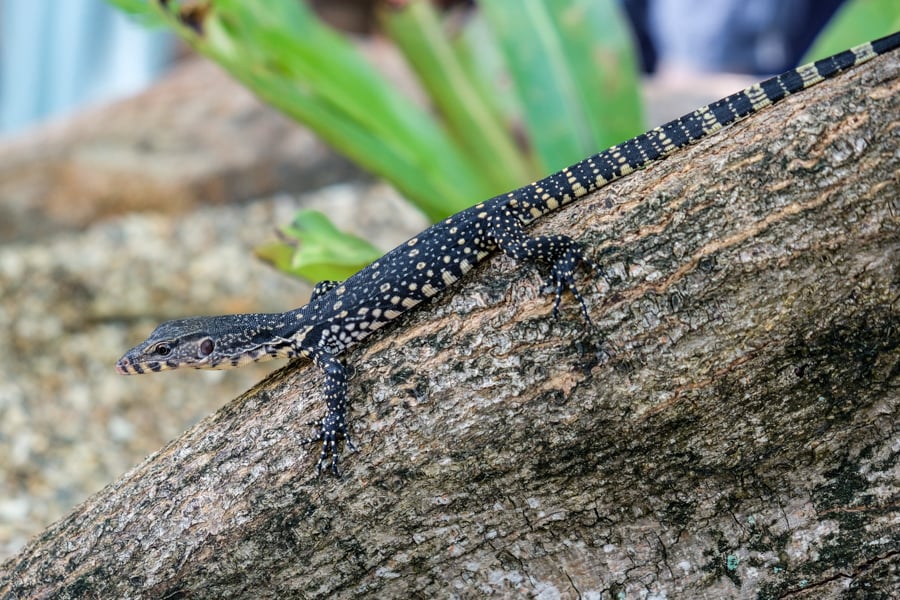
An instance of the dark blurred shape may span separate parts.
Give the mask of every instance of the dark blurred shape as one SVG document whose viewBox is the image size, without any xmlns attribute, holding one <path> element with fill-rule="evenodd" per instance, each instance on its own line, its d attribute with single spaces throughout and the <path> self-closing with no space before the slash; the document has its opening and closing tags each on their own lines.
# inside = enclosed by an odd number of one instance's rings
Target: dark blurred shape
<svg viewBox="0 0 900 600">
<path fill-rule="evenodd" d="M 760 75 L 780 72 L 796 66 L 821 30 L 842 4 L 844 0 L 623 0 L 623 5 L 635 31 L 635 37 L 639 44 L 643 67 L 646 72 L 653 72 L 661 65 L 673 65 L 679 68 L 704 72 L 724 72 Z"/>
</svg>

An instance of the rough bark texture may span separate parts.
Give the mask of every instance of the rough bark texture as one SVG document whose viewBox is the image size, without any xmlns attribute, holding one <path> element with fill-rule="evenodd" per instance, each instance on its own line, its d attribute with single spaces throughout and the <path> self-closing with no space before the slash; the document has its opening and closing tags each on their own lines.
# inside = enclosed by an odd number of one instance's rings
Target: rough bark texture
<svg viewBox="0 0 900 600">
<path fill-rule="evenodd" d="M 361 453 L 345 455 L 344 479 L 315 478 L 315 448 L 300 446 L 308 420 L 321 414 L 320 375 L 310 366 L 287 366 L 201 423 L 58 522 L 0 568 L 0 598 L 164 597 L 475 596 L 491 593 L 573 598 L 648 597 L 887 597 L 897 590 L 900 567 L 898 434 L 900 418 L 900 175 L 900 59 L 895 53 L 799 95 L 630 178 L 591 195 L 539 224 L 538 232 L 571 232 L 610 268 L 610 285 L 599 281 L 588 295 L 595 327 L 585 327 L 570 297 L 558 322 L 549 317 L 552 298 L 541 293 L 541 274 L 498 256 L 456 289 L 350 354 L 352 425 Z"/>
</svg>

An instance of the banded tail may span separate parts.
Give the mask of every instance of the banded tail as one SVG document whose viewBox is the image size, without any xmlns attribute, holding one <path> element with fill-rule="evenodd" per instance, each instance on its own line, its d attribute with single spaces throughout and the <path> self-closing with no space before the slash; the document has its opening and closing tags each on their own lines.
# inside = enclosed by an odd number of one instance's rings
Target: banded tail
<svg viewBox="0 0 900 600">
<path fill-rule="evenodd" d="M 530 222 L 539 216 L 662 158 L 681 148 L 701 140 L 720 129 L 835 75 L 900 47 L 900 31 L 893 34 L 796 68 L 751 86 L 592 156 L 534 183 L 519 189 L 509 195 L 526 201 L 536 209 L 524 222 Z"/>
</svg>

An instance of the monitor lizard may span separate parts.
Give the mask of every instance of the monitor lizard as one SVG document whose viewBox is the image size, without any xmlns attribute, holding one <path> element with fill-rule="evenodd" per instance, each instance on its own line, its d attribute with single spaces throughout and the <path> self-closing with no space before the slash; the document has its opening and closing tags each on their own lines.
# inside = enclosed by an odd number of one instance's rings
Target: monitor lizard
<svg viewBox="0 0 900 600">
<path fill-rule="evenodd" d="M 524 228 L 539 218 L 715 132 L 782 99 L 900 46 L 900 32 L 788 71 L 733 94 L 590 157 L 538 181 L 470 207 L 424 230 L 344 281 L 318 282 L 307 305 L 282 313 L 199 316 L 168 321 L 158 326 L 147 339 L 127 352 L 115 365 L 120 374 L 136 374 L 181 368 L 223 369 L 271 358 L 303 358 L 312 360 L 324 374 L 325 417 L 314 423 L 319 430 L 302 443 L 322 442 L 317 468 L 339 476 L 339 441 L 355 451 L 347 426 L 348 372 L 338 357 L 377 330 L 452 285 L 497 249 L 517 261 L 547 263 L 555 296 L 552 314 L 557 316 L 562 295 L 567 288 L 579 304 L 584 318 L 590 323 L 589 311 L 574 277 L 579 265 L 602 274 L 600 266 L 586 257 L 580 243 L 565 235 L 527 237 Z"/>
</svg>

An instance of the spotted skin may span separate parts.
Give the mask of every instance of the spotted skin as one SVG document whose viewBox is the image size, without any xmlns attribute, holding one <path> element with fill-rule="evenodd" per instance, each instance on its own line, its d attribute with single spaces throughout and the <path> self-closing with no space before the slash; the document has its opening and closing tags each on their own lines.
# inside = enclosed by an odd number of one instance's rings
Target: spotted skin
<svg viewBox="0 0 900 600">
<path fill-rule="evenodd" d="M 318 297 L 326 293 L 338 285 L 341 281 L 328 280 L 324 280 L 317 283 L 314 287 L 311 294 L 310 301 L 314 300 Z"/>
<path fill-rule="evenodd" d="M 301 357 L 311 359 L 324 374 L 325 416 L 317 422 L 318 432 L 303 443 L 322 442 L 317 468 L 339 474 L 339 441 L 354 449 L 346 423 L 348 374 L 338 357 L 367 336 L 453 284 L 498 249 L 515 260 L 549 265 L 551 286 L 556 290 L 553 311 L 556 316 L 563 292 L 568 289 L 579 302 L 584 318 L 589 321 L 588 309 L 575 280 L 576 269 L 582 265 L 592 271 L 600 268 L 584 256 L 582 246 L 566 235 L 528 237 L 524 228 L 540 217 L 757 111 L 842 71 L 900 46 L 899 32 L 766 80 L 586 159 L 534 183 L 466 209 L 423 231 L 343 282 L 323 281 L 316 285 L 308 305 L 283 313 L 195 317 L 164 322 L 143 342 L 126 353 L 117 363 L 117 370 L 125 375 L 186 367 L 218 369 L 236 367 L 255 360 Z"/>
</svg>

